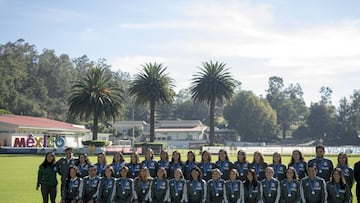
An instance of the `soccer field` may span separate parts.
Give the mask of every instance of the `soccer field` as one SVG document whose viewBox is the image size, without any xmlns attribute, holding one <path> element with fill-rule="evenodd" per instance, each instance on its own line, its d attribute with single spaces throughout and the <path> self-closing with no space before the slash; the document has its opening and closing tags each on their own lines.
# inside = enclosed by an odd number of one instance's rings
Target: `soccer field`
<svg viewBox="0 0 360 203">
<path fill-rule="evenodd" d="M 0 163 L 1 161 L 0 170 L 0 203 L 25 203 L 37 203 L 42 202 L 41 193 L 35 189 L 36 185 L 37 173 L 38 168 L 40 164 L 44 159 L 44 156 L 28 155 L 0 155 Z M 349 164 L 352 168 L 355 162 L 359 160 L 359 157 L 353 157 L 349 156 Z M 283 163 L 288 163 L 290 159 L 290 156 L 282 156 Z M 330 156 L 335 166 L 337 162 L 337 156 Z M 265 160 L 269 163 L 271 162 L 272 158 L 271 156 L 265 156 Z M 92 163 L 96 163 L 96 157 L 91 155 L 90 159 Z M 107 160 L 109 164 L 112 160 L 112 155 L 107 155 Z M 230 159 L 232 161 L 236 161 L 236 156 L 231 154 Z M 58 189 L 58 193 L 56 202 L 60 202 L 60 192 Z M 182 159 L 186 159 L 186 150 L 182 154 Z M 128 163 L 129 159 L 129 156 L 125 156 L 125 159 Z M 351 191 L 355 194 L 355 184 Z M 197 156 L 195 160 L 200 161 L 200 156 Z M 251 161 L 253 156 L 248 156 L 248 160 Z M 304 158 L 308 160 L 313 157 L 308 156 Z M 217 157 L 213 156 L 213 160 L 217 159 Z M 61 157 L 58 155 L 57 160 Z M 59 182 L 60 180 L 59 176 L 58 178 Z M 352 202 L 356 202 L 356 198 L 355 200 Z M 143 160 L 143 157 L 140 159 Z M 155 159 L 158 160 L 158 157 Z"/>
</svg>

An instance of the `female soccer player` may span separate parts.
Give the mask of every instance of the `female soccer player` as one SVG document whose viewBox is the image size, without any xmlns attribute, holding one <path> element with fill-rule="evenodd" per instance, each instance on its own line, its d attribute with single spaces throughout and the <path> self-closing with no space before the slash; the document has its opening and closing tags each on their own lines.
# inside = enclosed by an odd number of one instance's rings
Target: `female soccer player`
<svg viewBox="0 0 360 203">
<path fill-rule="evenodd" d="M 96 169 L 97 170 L 95 165 L 90 165 L 88 168 L 89 175 L 84 178 L 83 181 L 83 192 L 82 197 L 83 203 L 95 203 L 97 198 L 97 193 L 98 187 L 100 183 L 100 177 L 96 175 L 97 173 Z"/>
<path fill-rule="evenodd" d="M 127 176 L 129 169 L 125 166 L 123 166 L 120 170 L 120 178 L 118 179 L 116 179 L 115 184 L 114 190 L 112 194 L 112 201 L 116 203 L 127 203 L 132 202 L 133 196 L 133 179 L 127 177 Z"/>
<path fill-rule="evenodd" d="M 146 150 L 145 156 L 145 160 L 142 162 L 142 166 L 146 166 L 148 169 L 150 173 L 151 177 L 156 177 L 157 173 L 157 169 L 158 167 L 157 163 L 154 159 L 154 153 L 152 149 L 150 148 Z"/>
<path fill-rule="evenodd" d="M 160 167 L 157 171 L 157 177 L 153 179 L 151 184 L 149 194 L 148 193 L 148 198 L 149 202 L 154 203 L 160 203 L 167 202 L 169 198 L 169 184 L 167 178 L 166 170 L 164 168 Z"/>
<path fill-rule="evenodd" d="M 351 203 L 351 194 L 350 189 L 346 183 L 345 176 L 344 178 L 343 171 L 339 168 L 335 168 L 332 173 L 331 181 L 328 182 L 326 187 L 327 189 L 328 196 L 327 201 L 330 203 Z"/>
<path fill-rule="evenodd" d="M 291 161 L 288 165 L 288 167 L 294 167 L 294 169 L 295 169 L 299 179 L 300 180 L 306 176 L 307 176 L 307 163 L 305 160 L 303 155 L 301 151 L 297 150 L 294 150 L 292 153 Z"/>
<path fill-rule="evenodd" d="M 262 193 L 263 193 L 261 184 L 257 179 L 256 171 L 253 169 L 249 169 L 246 176 L 246 179 L 243 184 L 244 184 L 244 197 L 242 201 L 242 202 L 251 203 L 262 203 Z"/>
<path fill-rule="evenodd" d="M 216 166 L 212 161 L 211 163 L 211 154 L 207 151 L 203 151 L 201 157 L 202 157 L 201 161 L 198 165 L 202 173 L 203 177 L 204 180 L 207 181 L 211 179 L 211 174 L 213 169 L 217 167 Z"/>
<path fill-rule="evenodd" d="M 274 178 L 275 178 L 280 181 L 284 180 L 286 178 L 285 169 L 286 171 L 286 167 L 283 163 L 282 165 L 282 161 L 280 153 L 275 152 L 273 155 L 273 163 L 269 165 L 269 166 L 273 168 L 274 172 Z"/>
<path fill-rule="evenodd" d="M 133 179 L 137 177 L 138 177 L 141 167 L 140 160 L 139 156 L 137 152 L 136 152 L 132 154 L 131 153 L 130 159 L 130 163 L 127 163 L 126 165 L 129 169 L 128 176 L 129 178 L 133 178 Z"/>
<path fill-rule="evenodd" d="M 126 164 L 122 153 L 120 152 L 116 152 L 113 156 L 113 160 L 111 166 L 113 167 L 116 179 L 117 178 L 121 177 L 120 176 L 120 171 L 122 167 Z"/>
<path fill-rule="evenodd" d="M 39 165 L 36 189 L 37 191 L 41 185 L 41 192 L 43 200 L 43 203 L 48 203 L 48 199 L 50 195 L 50 199 L 51 203 L 55 203 L 56 196 L 57 192 L 56 190 L 57 186 L 56 170 L 55 163 L 56 162 L 55 158 L 55 154 L 52 152 L 47 152 L 45 156 L 45 160 Z"/>
<path fill-rule="evenodd" d="M 61 203 L 74 203 L 81 199 L 82 195 L 83 187 L 83 182 L 81 178 L 79 177 L 80 175 L 78 170 L 76 166 L 71 166 L 73 167 L 70 167 L 68 176 L 66 184 L 64 190 L 62 194 Z"/>
<path fill-rule="evenodd" d="M 243 181 L 246 179 L 246 175 L 249 168 L 249 163 L 246 158 L 246 152 L 242 150 L 239 150 L 237 154 L 237 160 L 234 164 L 234 168 L 236 168 L 239 174 L 239 178 L 242 182 Z"/>
<path fill-rule="evenodd" d="M 263 181 L 262 179 L 263 194 L 263 198 L 262 198 L 264 203 L 279 203 L 280 199 L 280 182 L 272 176 L 274 176 L 274 171 L 272 167 L 267 167 L 265 170 L 265 177 L 266 177 Z"/>
<path fill-rule="evenodd" d="M 168 201 L 172 203 L 182 203 L 186 202 L 187 191 L 186 186 L 186 181 L 183 176 L 183 174 L 180 168 L 177 168 L 174 173 L 174 179 L 169 180 L 169 199 Z"/>
<path fill-rule="evenodd" d="M 90 164 L 90 162 L 88 158 L 87 154 L 84 153 L 80 153 L 78 157 L 78 159 L 76 163 L 76 165 L 79 171 L 81 179 L 82 178 L 83 178 L 88 175 L 88 168 Z"/>
<path fill-rule="evenodd" d="M 293 167 L 289 167 L 286 171 L 286 179 L 282 180 L 280 184 L 281 195 L 280 202 L 283 203 L 299 203 L 301 202 L 300 187 L 300 183 L 297 176 L 296 171 Z"/>
<path fill-rule="evenodd" d="M 238 180 L 238 173 L 236 169 L 231 169 L 229 174 L 229 178 L 231 178 L 227 181 L 225 181 L 224 194 L 225 194 L 224 197 L 225 203 L 240 203 L 243 198 L 244 192 L 242 181 Z"/>
<path fill-rule="evenodd" d="M 229 161 L 228 155 L 226 150 L 222 149 L 220 149 L 218 155 L 218 161 L 216 161 L 216 167 L 220 170 L 221 174 L 221 178 L 225 180 L 229 180 L 229 173 L 233 166 L 232 162 Z"/>
<path fill-rule="evenodd" d="M 181 159 L 181 155 L 176 149 L 172 154 L 172 158 L 170 163 L 169 164 L 169 171 L 168 178 L 170 179 L 174 178 L 174 171 L 179 168 L 179 170 L 180 168 L 182 172 L 183 171 L 184 165 L 184 164 Z"/>
<path fill-rule="evenodd" d="M 106 165 L 104 172 L 104 176 L 101 180 L 100 184 L 98 188 L 98 195 L 97 202 L 102 203 L 111 203 L 112 194 L 115 186 L 114 170 L 112 166 L 108 165 L 107 167 Z"/>
<path fill-rule="evenodd" d="M 346 181 L 347 186 L 351 189 L 353 185 L 354 181 L 354 174 L 353 170 L 348 164 L 348 159 L 347 154 L 343 153 L 339 153 L 338 156 L 338 163 L 337 168 L 340 168 L 342 171 Z"/>
<path fill-rule="evenodd" d="M 201 177 L 201 171 L 198 167 L 194 167 L 191 171 L 191 176 L 190 180 L 187 181 L 187 202 L 192 202 L 205 203 L 206 199 L 206 188 L 207 188 L 205 180 L 202 180 Z"/>
<path fill-rule="evenodd" d="M 189 180 L 191 176 L 191 174 L 190 174 L 192 170 L 196 165 L 195 154 L 193 151 L 188 151 L 187 155 L 187 159 L 184 165 L 184 178 L 187 180 Z"/>
<path fill-rule="evenodd" d="M 98 176 L 103 177 L 105 176 L 105 169 L 107 165 L 107 163 L 106 156 L 104 152 L 100 152 L 102 153 L 98 153 L 97 159 L 97 163 L 95 165 L 97 166 L 97 170 Z"/>
<path fill-rule="evenodd" d="M 169 173 L 169 154 L 166 150 L 162 150 L 160 154 L 160 159 L 157 164 L 159 168 L 160 167 L 166 168 L 165 169 L 168 175 Z"/>
<path fill-rule="evenodd" d="M 151 177 L 147 167 L 143 166 L 140 171 L 139 175 L 134 180 L 134 191 L 133 195 L 134 203 L 143 203 L 147 202 L 148 194 L 150 190 L 150 186 L 152 181 L 152 177 Z"/>
<path fill-rule="evenodd" d="M 259 181 L 263 181 L 261 180 L 265 179 L 265 168 L 266 168 L 268 164 L 264 161 L 264 158 L 261 152 L 255 151 L 253 157 L 253 162 L 251 164 L 251 169 L 252 167 L 255 171 L 257 176 L 257 180 Z"/>
<path fill-rule="evenodd" d="M 207 184 L 207 203 L 215 203 L 222 202 L 224 198 L 224 188 L 225 182 L 222 178 L 221 180 L 221 174 L 220 169 L 215 168 L 212 172 L 212 179 L 209 180 Z"/>
</svg>

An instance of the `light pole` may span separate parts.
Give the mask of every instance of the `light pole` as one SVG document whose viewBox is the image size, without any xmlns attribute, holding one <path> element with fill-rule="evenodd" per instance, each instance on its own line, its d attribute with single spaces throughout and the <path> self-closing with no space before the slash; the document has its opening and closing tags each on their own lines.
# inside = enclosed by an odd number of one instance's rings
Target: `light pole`
<svg viewBox="0 0 360 203">
<path fill-rule="evenodd" d="M 132 105 L 132 148 L 134 148 L 135 137 L 134 133 L 135 135 L 134 128 L 134 105 Z"/>
</svg>

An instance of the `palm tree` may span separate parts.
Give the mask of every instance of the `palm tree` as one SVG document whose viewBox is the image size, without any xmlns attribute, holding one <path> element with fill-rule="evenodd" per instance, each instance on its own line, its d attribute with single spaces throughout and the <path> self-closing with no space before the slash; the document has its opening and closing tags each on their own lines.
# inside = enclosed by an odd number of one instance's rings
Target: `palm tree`
<svg viewBox="0 0 360 203">
<path fill-rule="evenodd" d="M 165 72 L 167 68 L 162 65 L 156 63 L 145 63 L 145 65 L 142 65 L 143 69 L 142 72 L 138 73 L 135 77 L 131 84 L 129 91 L 130 95 L 136 97 L 135 103 L 138 105 L 149 103 L 150 107 L 150 142 L 154 142 L 155 132 L 155 105 L 160 102 L 170 104 L 173 102 L 175 94 L 173 88 L 172 80 Z"/>
<path fill-rule="evenodd" d="M 216 102 L 222 103 L 231 99 L 234 94 L 234 89 L 236 85 L 236 81 L 235 81 L 230 73 L 226 67 L 225 69 L 226 64 L 217 62 L 213 63 L 212 61 L 209 62 L 203 62 L 199 72 L 193 75 L 192 84 L 190 90 L 191 96 L 194 101 L 205 102 L 209 105 L 210 111 L 210 131 L 209 138 L 211 147 L 214 143 L 214 111 Z"/>
<path fill-rule="evenodd" d="M 91 67 L 88 71 L 85 76 L 84 76 L 73 84 L 71 90 L 71 94 L 68 100 L 69 106 L 69 116 L 74 118 L 74 117 L 78 116 L 82 119 L 89 120 L 91 117 L 93 120 L 93 140 L 97 140 L 98 129 L 98 125 L 99 119 L 115 119 L 119 114 L 121 107 L 121 103 L 123 100 L 122 94 L 123 92 L 113 80 L 111 74 L 106 72 L 106 69 L 98 67 Z"/>
</svg>

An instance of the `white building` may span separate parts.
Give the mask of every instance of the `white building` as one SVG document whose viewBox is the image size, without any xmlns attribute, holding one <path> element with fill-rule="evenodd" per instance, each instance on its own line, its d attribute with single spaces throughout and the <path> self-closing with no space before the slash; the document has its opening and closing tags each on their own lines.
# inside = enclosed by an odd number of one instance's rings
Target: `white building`
<svg viewBox="0 0 360 203">
<path fill-rule="evenodd" d="M 75 148 L 82 147 L 82 142 L 83 136 L 90 134 L 90 130 L 84 128 L 86 127 L 54 120 L 46 118 L 26 116 L 12 115 L 0 115 L 0 146 L 10 147 L 14 148 L 18 147 L 21 148 L 56 148 L 73 147 Z"/>
<path fill-rule="evenodd" d="M 155 141 L 164 142 L 173 147 L 180 148 L 196 148 L 196 146 L 207 143 L 207 138 L 204 131 L 208 128 L 202 122 L 198 120 L 161 120 L 156 123 L 155 128 Z"/>
</svg>

